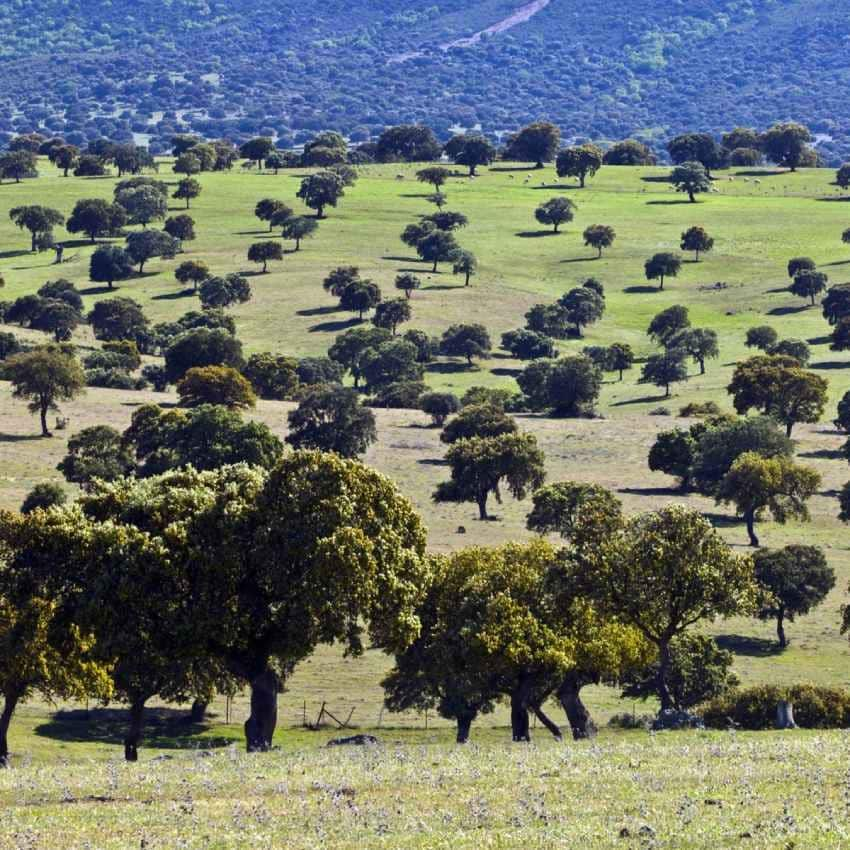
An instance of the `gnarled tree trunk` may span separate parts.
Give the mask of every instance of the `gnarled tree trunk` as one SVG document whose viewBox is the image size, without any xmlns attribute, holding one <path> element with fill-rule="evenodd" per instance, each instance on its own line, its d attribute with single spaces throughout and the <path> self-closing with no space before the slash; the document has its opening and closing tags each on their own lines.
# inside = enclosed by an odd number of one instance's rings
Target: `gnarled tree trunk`
<svg viewBox="0 0 850 850">
<path fill-rule="evenodd" d="M 10 758 L 8 746 L 8 730 L 16 707 L 20 699 L 20 693 L 16 691 L 11 690 L 4 693 L 4 697 L 3 710 L 0 714 L 0 768 L 6 768 L 10 766 Z"/>
<path fill-rule="evenodd" d="M 580 695 L 580 690 L 584 683 L 577 675 L 571 674 L 566 677 L 559 687 L 557 695 L 569 722 L 574 740 L 581 740 L 595 737 L 597 729 L 588 710 L 582 701 Z"/>
<path fill-rule="evenodd" d="M 471 726 L 476 716 L 475 712 L 468 714 L 458 715 L 456 719 L 457 729 L 456 742 L 459 744 L 463 744 L 467 743 L 469 739 Z"/>
<path fill-rule="evenodd" d="M 144 721 L 145 698 L 137 697 L 132 700 L 130 706 L 130 720 L 126 737 L 124 741 L 125 761 L 130 762 L 136 762 L 138 759 L 138 749 L 142 736 Z"/>
<path fill-rule="evenodd" d="M 280 680 L 278 676 L 273 670 L 267 668 L 250 681 L 251 693 L 250 703 L 251 713 L 244 725 L 247 749 L 248 752 L 266 752 L 271 749 L 273 736 L 276 727 L 278 711 L 277 706 L 277 698 L 280 691 Z"/>
<path fill-rule="evenodd" d="M 540 704 L 532 705 L 532 710 L 537 718 L 550 733 L 559 741 L 563 740 L 563 736 L 559 726 L 547 716 Z"/>
<path fill-rule="evenodd" d="M 192 702 L 190 713 L 189 721 L 196 724 L 201 723 L 205 720 L 208 704 L 205 700 L 197 699 Z"/>
<path fill-rule="evenodd" d="M 529 714 L 531 691 L 530 683 L 522 677 L 511 695 L 511 716 L 512 736 L 513 742 L 531 742 L 530 732 Z"/>
</svg>

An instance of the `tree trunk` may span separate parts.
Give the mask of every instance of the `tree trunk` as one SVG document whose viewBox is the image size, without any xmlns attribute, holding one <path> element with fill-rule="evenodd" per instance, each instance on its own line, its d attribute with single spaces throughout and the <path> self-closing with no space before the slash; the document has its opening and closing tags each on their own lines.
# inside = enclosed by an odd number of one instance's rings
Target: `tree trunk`
<svg viewBox="0 0 850 850">
<path fill-rule="evenodd" d="M 471 272 L 467 270 L 466 275 L 465 282 L 465 286 L 469 287 Z"/>
<path fill-rule="evenodd" d="M 197 699 L 192 702 L 189 718 L 191 723 L 196 724 L 204 722 L 206 716 L 206 712 L 209 704 L 203 700 Z"/>
<path fill-rule="evenodd" d="M 597 251 L 598 249 L 598 258 L 602 258 L 602 256 L 603 250 L 601 246 L 598 246 Z"/>
<path fill-rule="evenodd" d="M 470 734 L 471 725 L 475 718 L 476 714 L 463 714 L 465 715 L 460 715 L 456 718 L 457 728 L 456 742 L 459 744 L 464 744 L 468 742 Z"/>
<path fill-rule="evenodd" d="M 571 727 L 573 739 L 578 740 L 588 739 L 596 736 L 597 728 L 592 719 L 589 712 L 580 697 L 580 690 L 583 683 L 577 676 L 570 674 L 564 679 L 557 693 L 558 698 L 564 710 Z"/>
<path fill-rule="evenodd" d="M 134 698 L 130 705 L 130 721 L 124 743 L 125 762 L 136 762 L 138 759 L 138 747 L 142 737 L 144 718 L 145 698 Z"/>
<path fill-rule="evenodd" d="M 8 746 L 8 731 L 13 714 L 20 698 L 20 693 L 13 691 L 9 691 L 4 694 L 4 701 L 3 710 L 0 714 L 0 769 L 10 767 L 10 756 Z"/>
<path fill-rule="evenodd" d="M 541 705 L 533 705 L 532 710 L 537 718 L 550 733 L 559 741 L 563 741 L 563 736 L 560 727 L 546 715 Z"/>
<path fill-rule="evenodd" d="M 47 420 L 48 404 L 42 401 L 40 409 L 40 419 L 43 437 L 51 437 L 52 435 L 47 426 Z"/>
<path fill-rule="evenodd" d="M 790 421 L 786 422 L 786 435 L 789 439 L 791 437 L 793 426 L 794 425 L 793 421 Z"/>
<path fill-rule="evenodd" d="M 759 547 L 759 540 L 755 532 L 755 511 L 747 511 L 744 516 L 746 523 L 747 532 L 749 537 L 750 545 L 753 547 Z"/>
<path fill-rule="evenodd" d="M 786 648 L 788 644 L 784 626 L 785 613 L 784 608 L 780 607 L 777 619 L 777 634 L 779 645 L 782 649 Z"/>
<path fill-rule="evenodd" d="M 689 193 L 689 198 L 691 203 L 695 203 L 695 195 L 693 191 L 689 189 L 688 195 Z"/>
<path fill-rule="evenodd" d="M 699 361 L 700 369 L 700 374 L 703 375 L 705 374 L 705 363 L 704 359 L 700 359 Z"/>
<path fill-rule="evenodd" d="M 580 188 L 585 188 L 586 174 L 581 172 L 580 177 Z"/>
<path fill-rule="evenodd" d="M 187 210 L 190 209 L 190 198 L 187 197 L 186 200 L 186 208 Z"/>
<path fill-rule="evenodd" d="M 300 249 L 300 244 L 301 240 L 300 238 L 296 238 L 295 242 L 296 244 L 295 248 L 295 252 L 298 252 Z"/>
<path fill-rule="evenodd" d="M 669 689 L 668 682 L 669 674 L 672 662 L 670 650 L 668 642 L 662 642 L 659 646 L 659 666 L 657 680 L 657 688 L 662 712 L 674 708 L 672 695 Z"/>
<path fill-rule="evenodd" d="M 432 273 L 436 273 L 438 269 L 438 261 L 435 259 L 433 263 Z"/>
<path fill-rule="evenodd" d="M 663 273 L 660 277 L 660 290 L 663 290 L 664 288 L 664 277 Z"/>
<path fill-rule="evenodd" d="M 280 688 L 280 682 L 277 675 L 273 670 L 266 668 L 263 672 L 250 681 L 251 695 L 250 701 L 251 713 L 244 725 L 247 749 L 248 753 L 257 752 L 266 752 L 271 749 L 273 736 L 277 721 L 277 698 Z"/>
<path fill-rule="evenodd" d="M 263 266 L 263 272 L 264 274 L 267 273 L 267 261 L 264 261 Z"/>
<path fill-rule="evenodd" d="M 511 713 L 512 741 L 517 742 L 531 742 L 530 732 L 529 714 L 531 691 L 530 682 L 522 675 L 518 683 L 511 694 Z"/>
<path fill-rule="evenodd" d="M 487 511 L 487 505 L 488 493 L 478 495 L 477 502 L 479 510 L 479 518 L 481 521 L 485 521 L 489 519 Z"/>
</svg>

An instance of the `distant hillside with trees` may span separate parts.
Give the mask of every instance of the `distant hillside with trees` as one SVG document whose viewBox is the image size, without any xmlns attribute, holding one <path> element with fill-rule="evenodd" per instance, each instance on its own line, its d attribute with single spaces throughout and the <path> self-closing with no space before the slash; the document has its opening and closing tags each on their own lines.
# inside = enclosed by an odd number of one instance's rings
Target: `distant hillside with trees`
<svg viewBox="0 0 850 850">
<path fill-rule="evenodd" d="M 792 117 L 809 125 L 817 136 L 819 152 L 829 164 L 839 164 L 850 151 L 848 85 L 846 5 L 836 0 L 691 0 L 688 4 L 633 0 L 625 17 L 620 3 L 602 0 L 590 7 L 575 0 L 549 0 L 525 22 L 477 40 L 469 38 L 511 17 L 524 6 L 522 0 L 442 0 L 429 5 L 400 0 L 329 0 L 308 9 L 292 0 L 174 0 L 166 6 L 153 0 L 34 0 L 0 7 L 0 144 L 15 134 L 36 130 L 62 136 L 80 147 L 96 137 L 150 139 L 153 150 L 163 150 L 174 133 L 187 132 L 239 142 L 254 135 L 270 135 L 283 147 L 298 146 L 320 130 L 335 129 L 360 142 L 376 137 L 387 124 L 424 122 L 446 139 L 452 127 L 479 127 L 494 139 L 544 115 L 563 128 L 565 139 L 613 140 L 633 136 L 662 153 L 665 140 L 684 130 L 720 131 L 734 125 L 762 127 Z"/>
</svg>

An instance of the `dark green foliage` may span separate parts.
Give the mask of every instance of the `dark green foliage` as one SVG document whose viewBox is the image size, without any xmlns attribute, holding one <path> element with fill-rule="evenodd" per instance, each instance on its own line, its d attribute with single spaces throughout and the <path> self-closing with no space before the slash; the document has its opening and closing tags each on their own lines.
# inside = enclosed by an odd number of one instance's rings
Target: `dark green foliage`
<svg viewBox="0 0 850 850">
<path fill-rule="evenodd" d="M 85 233 L 93 244 L 98 237 L 117 235 L 127 222 L 127 216 L 123 206 L 100 199 L 87 199 L 78 201 L 66 223 L 66 228 L 69 233 Z"/>
<path fill-rule="evenodd" d="M 465 404 L 459 414 L 446 424 L 440 436 L 441 441 L 448 444 L 453 444 L 463 439 L 469 439 L 475 437 L 487 438 L 516 433 L 518 429 L 516 422 L 512 417 L 506 414 L 504 408 L 487 400 Z"/>
<path fill-rule="evenodd" d="M 174 237 L 163 231 L 150 229 L 130 233 L 127 238 L 126 251 L 131 260 L 138 265 L 138 269 L 140 274 L 144 271 L 144 267 L 147 261 L 156 257 L 173 258 L 179 249 L 179 244 Z"/>
<path fill-rule="evenodd" d="M 555 416 L 579 416 L 588 415 L 592 412 L 599 394 L 602 382 L 602 373 L 596 364 L 588 356 L 576 355 L 553 361 L 539 361 L 530 365 L 517 377 L 517 381 L 532 410 L 549 410 Z"/>
<path fill-rule="evenodd" d="M 164 410 L 156 405 L 149 404 L 138 408 L 133 414 L 130 425 L 123 435 L 123 444 L 132 449 L 138 465 L 137 471 L 140 476 L 147 477 L 190 465 L 199 471 L 216 469 L 227 464 L 244 463 L 271 469 L 283 453 L 283 445 L 265 424 L 254 422 L 244 422 L 239 412 L 216 405 L 204 405 L 187 410 Z"/>
<path fill-rule="evenodd" d="M 569 176 L 578 178 L 583 189 L 586 184 L 586 177 L 595 175 L 603 163 L 603 151 L 592 143 L 570 148 L 559 151 L 556 162 L 556 170 L 559 177 Z"/>
<path fill-rule="evenodd" d="M 46 509 L 64 505 L 67 501 L 67 494 L 62 486 L 53 482 L 44 482 L 35 485 L 25 498 L 19 511 L 25 515 L 39 509 Z"/>
<path fill-rule="evenodd" d="M 560 145 L 561 133 L 558 127 L 548 122 L 536 122 L 521 129 L 506 140 L 503 158 L 507 160 L 534 162 L 538 168 L 542 168 L 545 162 L 550 162 L 554 159 Z"/>
<path fill-rule="evenodd" d="M 693 433 L 677 428 L 670 431 L 659 433 L 648 455 L 648 466 L 651 471 L 659 471 L 679 479 L 681 491 L 687 492 L 690 485 L 690 478 L 697 444 L 697 440 Z"/>
<path fill-rule="evenodd" d="M 471 134 L 454 136 L 445 146 L 444 151 L 455 163 L 468 167 L 470 176 L 476 175 L 478 166 L 488 165 L 496 159 L 496 149 L 483 135 Z"/>
<path fill-rule="evenodd" d="M 769 326 L 758 326 L 748 329 L 746 336 L 746 343 L 747 347 L 759 349 L 766 352 L 778 339 L 778 334 L 776 330 Z"/>
<path fill-rule="evenodd" d="M 825 291 L 827 287 L 828 277 L 825 273 L 812 270 L 798 270 L 795 275 L 792 283 L 789 288 L 792 293 L 802 298 L 810 298 L 812 306 L 814 305 L 816 296 Z"/>
<path fill-rule="evenodd" d="M 674 305 L 656 314 L 647 329 L 647 333 L 656 343 L 665 347 L 673 347 L 675 341 L 681 333 L 690 327 L 690 321 L 688 308 L 681 305 Z"/>
<path fill-rule="evenodd" d="M 809 346 L 805 341 L 797 339 L 781 340 L 771 345 L 766 349 L 766 353 L 773 356 L 780 356 L 791 357 L 803 366 L 807 365 L 810 359 L 811 351 Z"/>
<path fill-rule="evenodd" d="M 688 194 L 689 198 L 692 203 L 696 202 L 696 195 L 711 191 L 711 181 L 707 171 L 703 165 L 697 162 L 686 162 L 681 165 L 677 165 L 671 172 L 670 181 L 679 192 Z"/>
<path fill-rule="evenodd" d="M 634 139 L 629 139 L 615 143 L 605 154 L 603 160 L 606 165 L 637 166 L 652 165 L 656 164 L 656 157 L 646 145 Z"/>
<path fill-rule="evenodd" d="M 90 260 L 89 277 L 94 282 L 105 282 L 111 290 L 115 281 L 126 280 L 133 274 L 133 260 L 123 247 L 110 244 L 105 244 L 98 247 L 93 253 Z"/>
<path fill-rule="evenodd" d="M 121 433 L 112 427 L 104 425 L 98 425 L 83 429 L 69 438 L 67 454 L 57 467 L 68 482 L 77 484 L 83 489 L 89 489 L 97 479 L 108 482 L 129 474 L 136 469 L 133 456 L 122 439 Z"/>
<path fill-rule="evenodd" d="M 420 408 L 420 400 L 427 390 L 426 386 L 422 381 L 412 380 L 405 380 L 381 386 L 370 401 L 370 406 L 388 409 L 397 409 L 416 410 Z"/>
<path fill-rule="evenodd" d="M 417 359 L 417 347 L 405 340 L 395 338 L 379 344 L 375 347 L 365 349 L 359 358 L 358 366 L 360 374 L 365 381 L 370 393 L 400 382 L 421 382 L 423 367 Z"/>
<path fill-rule="evenodd" d="M 325 385 L 315 387 L 303 396 L 297 409 L 291 412 L 288 417 L 290 431 L 286 440 L 296 448 L 312 448 L 335 452 L 345 457 L 353 457 L 363 453 L 377 438 L 374 414 L 362 405 L 355 389 L 338 386 Z"/>
<path fill-rule="evenodd" d="M 339 200 L 345 195 L 343 179 L 337 174 L 330 171 L 324 171 L 304 177 L 296 196 L 303 200 L 306 206 L 316 211 L 316 217 L 320 219 L 324 218 L 325 210 L 328 206 L 337 207 Z"/>
<path fill-rule="evenodd" d="M 793 443 L 778 427 L 775 420 L 766 416 L 759 416 L 725 421 L 706 428 L 698 438 L 691 475 L 696 489 L 707 495 L 712 495 L 737 458 L 745 452 L 755 452 L 765 457 L 793 457 Z"/>
<path fill-rule="evenodd" d="M 686 380 L 688 376 L 687 367 L 684 361 L 685 353 L 682 349 L 672 348 L 661 354 L 649 356 L 643 366 L 639 383 L 648 383 L 665 389 L 665 397 L 669 397 L 671 384 Z"/>
<path fill-rule="evenodd" d="M 337 362 L 327 357 L 307 357 L 298 360 L 297 375 L 301 384 L 308 387 L 323 384 L 338 384 L 342 382 L 344 371 L 343 367 Z"/>
<path fill-rule="evenodd" d="M 680 246 L 683 251 L 691 251 L 695 252 L 695 260 L 699 263 L 700 254 L 708 252 L 712 250 L 714 246 L 714 240 L 703 227 L 695 226 L 682 233 Z"/>
<path fill-rule="evenodd" d="M 487 504 L 491 494 L 501 502 L 501 489 L 507 490 L 518 501 L 541 486 L 545 478 L 544 455 L 537 445 L 536 438 L 529 434 L 504 434 L 496 437 L 474 437 L 456 442 L 447 452 L 446 459 L 451 469 L 451 479 L 440 484 L 433 495 L 434 501 L 456 503 L 475 502 L 478 506 L 480 520 L 488 520 Z"/>
<path fill-rule="evenodd" d="M 506 332 L 502 336 L 501 347 L 511 353 L 513 357 L 522 360 L 535 360 L 541 358 L 552 358 L 557 356 L 557 350 L 552 340 L 548 337 L 537 332 L 524 329 Z"/>
<path fill-rule="evenodd" d="M 746 730 L 766 730 L 776 728 L 777 708 L 780 701 L 790 701 L 794 707 L 794 719 L 799 727 L 814 729 L 846 729 L 850 723 L 850 693 L 843 689 L 807 684 L 799 684 L 788 687 L 773 685 L 762 685 L 740 690 L 735 690 L 712 700 L 701 708 L 700 712 L 707 726 L 718 729 L 727 729 L 731 722 L 738 728 Z"/>
<path fill-rule="evenodd" d="M 250 283 L 244 276 L 234 273 L 221 277 L 213 277 L 205 279 L 199 286 L 199 295 L 202 306 L 206 309 L 215 308 L 221 309 L 249 301 L 252 295 Z"/>
<path fill-rule="evenodd" d="M 793 257 L 787 264 L 788 277 L 793 279 L 800 271 L 814 271 L 816 268 L 816 263 L 811 257 Z"/>
<path fill-rule="evenodd" d="M 701 703 L 720 697 L 736 687 L 740 680 L 731 670 L 734 659 L 732 653 L 719 647 L 709 636 L 685 633 L 670 643 L 671 664 L 667 680 L 674 706 L 678 711 L 686 711 Z M 631 672 L 624 678 L 622 696 L 626 698 L 646 700 L 657 696 L 658 687 L 659 665 L 655 663 L 644 669 Z"/>
<path fill-rule="evenodd" d="M 482 324 L 460 324 L 450 326 L 443 334 L 440 345 L 441 353 L 447 356 L 460 357 L 466 358 L 468 365 L 472 365 L 473 358 L 482 358 L 489 355 L 491 348 L 490 336 Z"/>
<path fill-rule="evenodd" d="M 98 301 L 87 316 L 87 321 L 92 327 L 96 338 L 107 341 L 116 340 L 135 340 L 141 335 L 147 332 L 149 323 L 142 310 L 141 306 L 132 299 L 124 297 L 118 297 Z"/>
<path fill-rule="evenodd" d="M 423 412 L 430 416 L 435 427 L 443 427 L 446 419 L 452 414 L 457 412 L 460 408 L 460 402 L 454 394 L 442 392 L 430 392 L 421 396 L 419 400 L 420 406 Z"/>
<path fill-rule="evenodd" d="M 254 390 L 261 399 L 283 400 L 292 398 L 299 387 L 298 368 L 298 361 L 293 358 L 267 353 L 251 355 L 241 372 L 250 382 Z"/>
<path fill-rule="evenodd" d="M 756 580 L 767 595 L 757 615 L 764 620 L 776 620 L 778 641 L 784 649 L 788 643 L 784 628 L 785 620 L 793 622 L 797 616 L 803 616 L 823 602 L 836 583 L 835 571 L 829 566 L 822 550 L 815 546 L 793 544 L 778 550 L 759 549 L 754 556 Z"/>
<path fill-rule="evenodd" d="M 681 269 L 681 258 L 669 252 L 662 252 L 655 255 L 645 262 L 645 275 L 648 280 L 660 280 L 659 290 L 663 290 L 665 277 L 676 277 Z"/>
<path fill-rule="evenodd" d="M 667 146 L 668 153 L 675 164 L 697 163 L 702 165 L 707 175 L 712 169 L 724 167 L 728 153 L 709 133 L 688 133 L 676 137 L 669 142 Z"/>
<path fill-rule="evenodd" d="M 175 338 L 164 352 L 166 372 L 170 383 L 174 383 L 185 375 L 190 368 L 216 365 L 227 365 L 239 370 L 243 364 L 241 343 L 225 330 L 219 328 L 213 329 L 200 327 L 181 334 Z"/>
<path fill-rule="evenodd" d="M 571 200 L 565 197 L 555 197 L 541 204 L 535 211 L 535 218 L 542 224 L 552 226 L 555 233 L 558 233 L 561 225 L 568 222 L 572 221 L 574 217 L 576 206 Z"/>
</svg>

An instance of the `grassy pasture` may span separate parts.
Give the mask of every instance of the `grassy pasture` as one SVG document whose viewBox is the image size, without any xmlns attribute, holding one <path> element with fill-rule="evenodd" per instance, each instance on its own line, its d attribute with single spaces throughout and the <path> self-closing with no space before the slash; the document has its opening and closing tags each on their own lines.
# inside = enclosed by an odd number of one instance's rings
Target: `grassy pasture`
<svg viewBox="0 0 850 850">
<path fill-rule="evenodd" d="M 462 211 L 471 221 L 458 240 L 477 255 L 482 267 L 468 289 L 445 263 L 434 276 L 398 238 L 403 226 L 434 210 L 424 199 L 432 189 L 414 180 L 415 165 L 369 166 L 300 252 L 290 253 L 267 274 L 252 277 L 254 299 L 233 311 L 247 352 L 270 350 L 299 356 L 323 354 L 338 333 L 354 325 L 357 317 L 339 310 L 320 285 L 326 273 L 337 265 L 354 264 L 380 284 L 386 297 L 396 295 L 392 282 L 400 269 L 422 274 L 424 289 L 414 294 L 411 326 L 438 334 L 454 321 L 479 321 L 489 329 L 496 346 L 503 332 L 523 325 L 525 311 L 534 303 L 553 300 L 588 276 L 598 277 L 606 286 L 607 313 L 601 322 L 587 331 L 586 339 L 562 343 L 564 352 L 619 340 L 630 342 L 640 356 L 653 352 L 644 330 L 655 312 L 678 302 L 689 307 L 694 325 L 712 327 L 720 334 L 721 354 L 703 377 L 695 376 L 677 390 L 680 400 L 721 396 L 735 360 L 745 355 L 744 332 L 754 324 L 771 323 L 782 336 L 813 340 L 813 365 L 830 379 L 833 400 L 850 387 L 850 357 L 828 351 L 827 326 L 819 311 L 782 289 L 788 284 L 785 266 L 790 256 L 811 255 L 836 283 L 847 280 L 850 251 L 839 239 L 850 217 L 830 170 L 806 170 L 793 174 L 762 169 L 718 172 L 717 191 L 691 204 L 667 183 L 665 168 L 605 168 L 581 191 L 572 180 L 558 180 L 551 168 L 541 171 L 499 164 L 472 181 L 459 176 L 446 185 L 450 209 Z M 253 214 L 254 203 L 262 197 L 276 197 L 303 211 L 295 197 L 301 172 L 262 173 L 237 171 L 199 175 L 204 190 L 189 212 L 197 221 L 198 240 L 188 245 L 188 255 L 205 259 L 216 273 L 257 270 L 246 258 L 248 245 L 269 235 Z M 0 273 L 6 278 L 5 299 L 28 293 L 61 272 L 50 265 L 53 254 L 29 255 L 28 238 L 8 220 L 7 210 L 22 203 L 42 203 L 68 213 L 80 197 L 110 197 L 116 178 L 64 178 L 44 162 L 39 180 L 0 185 Z M 119 285 L 119 293 L 137 298 L 154 321 L 169 320 L 198 304 L 172 277 L 176 261 L 151 261 L 144 276 Z M 706 227 L 716 240 L 715 250 L 700 263 L 686 262 L 678 279 L 668 280 L 662 293 L 644 279 L 643 260 L 659 250 L 677 250 L 681 232 L 696 223 Z M 426 379 L 434 386 L 459 391 L 475 383 L 513 385 L 512 377 L 522 365 L 496 350 L 492 359 L 469 371 L 459 363 L 435 363 Z M 608 383 L 600 401 L 603 411 L 618 416 L 645 411 L 659 402 L 656 388 L 635 385 L 637 369 L 622 383 Z M 551 235 L 533 219 L 538 204 L 556 194 L 566 194 L 578 204 L 576 220 L 559 235 Z M 106 293 L 87 281 L 89 245 L 75 238 L 60 271 L 88 291 L 88 305 Z M 618 240 L 600 261 L 582 244 L 581 231 L 593 222 L 615 226 Z M 162 163 L 162 179 L 176 181 L 167 161 Z"/>
<path fill-rule="evenodd" d="M 619 846 L 736 847 L 746 832 L 749 847 L 840 847 L 839 821 L 846 812 L 846 735 L 700 736 L 652 738 L 605 733 L 597 744 L 557 749 L 538 730 L 534 749 L 508 749 L 504 708 L 477 724 L 475 746 L 461 753 L 448 747 L 450 729 L 436 718 L 381 715 L 381 678 L 389 663 L 378 651 L 346 660 L 332 647 L 320 649 L 287 683 L 277 741 L 285 750 L 257 763 L 218 746 L 239 739 L 248 704 L 240 695 L 229 709 L 217 699 L 208 725 L 187 729 L 164 706 L 154 715 L 145 756 L 174 755 L 134 773 L 114 763 L 121 719 L 99 710 L 84 718 L 78 706 L 23 706 L 12 727 L 12 748 L 31 754 L 31 769 L 0 774 L 0 805 L 6 815 L 0 847 L 52 847 L 68 833 L 67 847 L 199 847 L 264 846 L 479 847 Z M 694 325 L 718 330 L 722 356 L 664 400 L 654 388 L 637 385 L 638 369 L 605 384 L 599 407 L 605 419 L 579 422 L 519 416 L 521 427 L 536 434 L 546 455 L 548 480 L 580 479 L 610 486 L 634 512 L 681 500 L 705 510 L 732 546 L 743 548 L 747 535 L 727 510 L 697 496 L 682 497 L 665 476 L 649 473 L 645 457 L 656 433 L 679 421 L 647 414 L 661 403 L 674 410 L 688 401 L 713 399 L 729 410 L 725 389 L 735 361 L 745 356 L 744 333 L 752 324 L 772 324 L 782 336 L 807 339 L 813 347 L 812 367 L 829 379 L 832 404 L 850 387 L 850 356 L 830 352 L 821 313 L 787 292 L 786 260 L 798 254 L 812 255 L 835 283 L 847 281 L 850 250 L 839 239 L 850 218 L 828 171 L 719 175 L 716 192 L 691 205 L 662 181 L 667 169 L 606 168 L 582 190 L 545 172 L 498 164 L 473 181 L 457 176 L 446 188 L 450 206 L 471 219 L 458 240 L 478 255 L 482 267 L 469 289 L 444 266 L 435 276 L 397 238 L 405 224 L 432 210 L 411 166 L 370 166 L 311 240 L 265 275 L 252 276 L 253 300 L 233 310 L 247 352 L 269 350 L 295 355 L 323 355 L 336 334 L 355 324 L 320 287 L 323 276 L 336 265 L 356 264 L 390 295 L 399 269 L 415 269 L 425 284 L 413 297 L 413 326 L 438 334 L 454 321 L 481 321 L 497 343 L 502 332 L 523 325 L 523 313 L 535 302 L 553 300 L 590 274 L 604 281 L 609 309 L 584 339 L 561 344 L 564 352 L 623 339 L 642 356 L 653 352 L 644 330 L 655 312 L 677 302 L 689 306 Z M 771 624 L 742 619 L 716 623 L 711 631 L 736 652 L 736 670 L 745 683 L 802 681 L 850 685 L 850 648 L 837 629 L 850 578 L 847 529 L 837 521 L 836 492 L 850 476 L 839 451 L 844 438 L 830 426 L 832 407 L 823 424 L 797 427 L 798 458 L 821 471 L 825 484 L 812 502 L 812 524 L 761 525 L 765 545 L 805 541 L 823 546 L 839 577 L 838 587 L 813 615 L 789 626 L 790 648 L 776 655 Z M 364 460 L 392 477 L 425 517 L 434 551 L 522 538 L 528 504 L 506 500 L 493 523 L 478 523 L 474 506 L 433 505 L 429 495 L 446 473 L 438 432 L 416 411 L 378 411 L 379 440 Z M 49 441 L 36 437 L 36 422 L 0 383 L 0 506 L 15 509 L 35 482 L 62 479 L 55 470 L 71 433 L 101 422 L 125 428 L 135 406 L 149 400 L 174 403 L 174 396 L 93 389 L 63 410 L 71 425 Z M 44 163 L 40 180 L 0 186 L 0 273 L 5 279 L 4 300 L 26 294 L 60 274 L 79 283 L 88 307 L 106 293 L 86 280 L 91 247 L 80 240 L 68 248 L 62 270 L 51 266 L 52 254 L 33 255 L 6 213 L 22 203 L 43 203 L 68 213 L 78 197 L 110 197 L 115 179 L 65 179 Z M 267 237 L 252 208 L 261 197 L 277 197 L 297 208 L 298 174 L 201 174 L 204 194 L 191 205 L 199 236 L 187 254 L 207 261 L 215 272 L 253 271 L 245 258 L 250 243 Z M 173 279 L 174 261 L 152 261 L 144 277 L 121 283 L 115 292 L 137 298 L 154 321 L 169 320 L 198 305 Z M 681 231 L 701 223 L 716 239 L 715 251 L 657 292 L 643 279 L 643 260 L 658 250 L 677 250 Z M 356 725 L 400 746 L 332 757 L 316 747 L 332 733 L 295 730 L 305 715 L 314 720 L 322 703 Z M 460 393 L 472 384 L 510 385 L 520 364 L 499 351 L 473 371 L 449 360 L 435 364 L 426 377 L 428 384 Z M 533 216 L 535 205 L 562 192 L 578 203 L 577 219 L 559 236 L 544 235 Z M 614 225 L 619 238 L 600 261 L 581 242 L 581 231 L 592 222 Z M 620 702 L 611 689 L 589 689 L 588 702 L 600 721 L 617 711 L 651 709 Z M 261 402 L 253 415 L 284 436 L 289 404 Z M 174 752 L 180 746 L 217 749 L 210 759 Z M 82 347 L 95 344 L 87 328 L 75 337 Z"/>
</svg>

